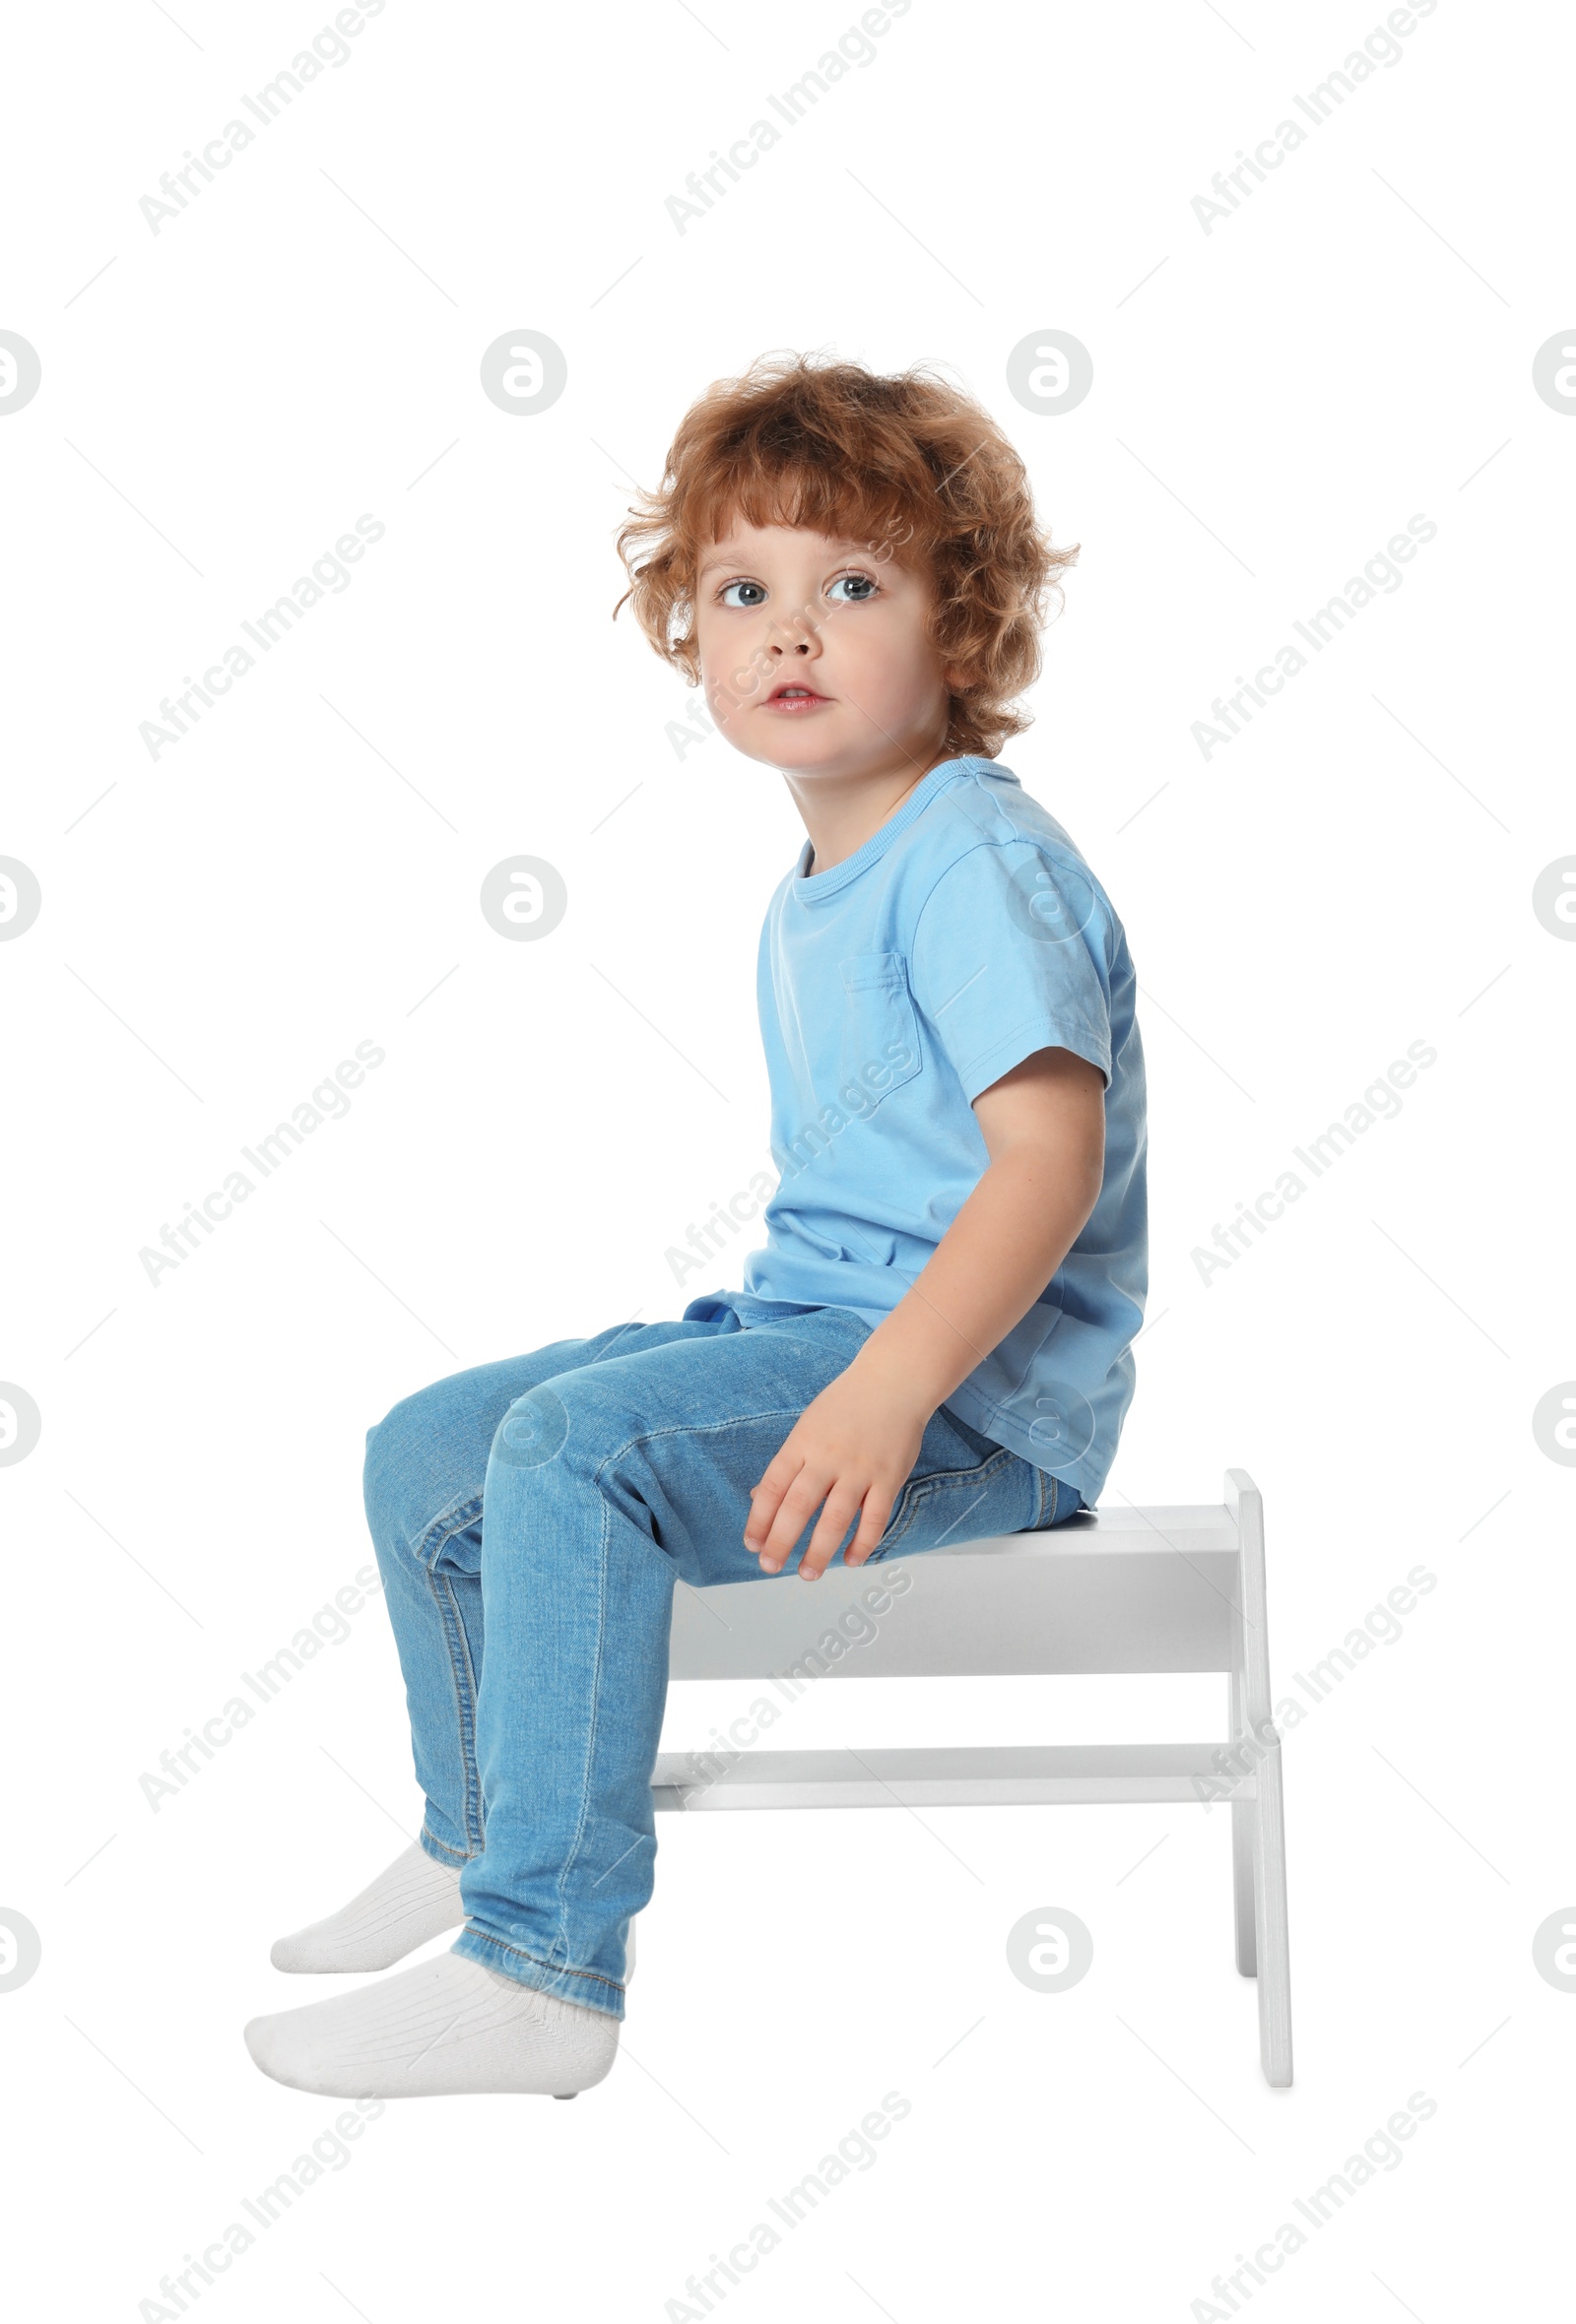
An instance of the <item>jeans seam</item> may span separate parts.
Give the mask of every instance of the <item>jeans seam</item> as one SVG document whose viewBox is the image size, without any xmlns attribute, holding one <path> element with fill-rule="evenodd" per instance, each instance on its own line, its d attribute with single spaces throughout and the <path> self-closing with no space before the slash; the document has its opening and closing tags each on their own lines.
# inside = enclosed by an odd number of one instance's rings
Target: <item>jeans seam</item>
<svg viewBox="0 0 1576 2324">
<path fill-rule="evenodd" d="M 468 1644 L 449 1578 L 425 1565 L 424 1570 L 434 1602 L 448 1653 L 454 1693 L 454 1705 L 465 1785 L 462 1813 L 466 1839 L 472 1844 L 470 1852 L 479 1852 L 484 1844 L 481 1815 L 480 1783 L 475 1751 L 475 1701 Z"/>
<path fill-rule="evenodd" d="M 884 1534 L 878 1547 L 865 1562 L 879 1562 L 890 1547 L 903 1538 L 916 1520 L 920 1506 L 940 1489 L 975 1484 L 989 1477 L 1006 1462 L 1018 1456 L 1003 1446 L 972 1469 L 937 1472 L 906 1484 L 896 1517 Z"/>
<path fill-rule="evenodd" d="M 588 1969 L 575 1969 L 564 1967 L 560 1968 L 530 1953 L 523 1948 L 513 1945 L 490 1932 L 468 1923 L 464 1933 L 481 1942 L 510 1953 L 548 1970 L 556 1976 L 581 1977 L 604 1984 L 621 1993 L 626 1989 L 623 1982 Z"/>
<path fill-rule="evenodd" d="M 604 1469 L 633 1448 L 676 1435 L 702 1437 L 769 1420 L 787 1419 L 796 1423 L 802 1415 L 805 1406 L 790 1406 L 783 1409 L 736 1415 L 720 1421 L 704 1424 L 686 1422 L 662 1429 L 638 1430 L 605 1455 L 591 1475 L 599 1490 Z"/>
<path fill-rule="evenodd" d="M 602 1501 L 606 1523 L 607 1498 L 602 1485 L 604 1471 L 630 1450 L 674 1436 L 701 1438 L 767 1420 L 786 1420 L 794 1425 L 801 1416 L 804 1406 L 792 1406 L 763 1412 L 741 1414 L 714 1423 L 698 1424 L 690 1422 L 678 1423 L 664 1429 L 638 1430 L 604 1455 L 590 1475 L 590 1481 Z M 659 1548 L 658 1555 L 666 1556 Z"/>
<path fill-rule="evenodd" d="M 925 1497 L 929 1480 L 919 1480 L 905 1484 L 897 1513 L 885 1531 L 872 1556 L 879 1557 L 892 1544 L 901 1539 L 912 1526 L 921 1503 Z"/>
<path fill-rule="evenodd" d="M 598 1550 L 598 1592 L 595 1662 L 591 1676 L 589 1711 L 575 1832 L 561 1864 L 557 1885 L 558 1923 L 555 1944 L 567 1957 L 565 1885 L 583 1840 L 589 1799 L 591 1767 L 595 1764 L 603 1669 L 603 1648 L 606 1626 L 610 1521 L 611 1514 L 608 1498 L 599 1488 L 598 1496 L 601 1507 L 601 1529 Z"/>
<path fill-rule="evenodd" d="M 413 1547 L 413 1553 L 420 1563 L 431 1568 L 443 1546 L 457 1532 L 461 1531 L 483 1514 L 485 1497 L 481 1494 L 471 1494 L 462 1501 L 452 1502 L 429 1520 L 427 1526 Z"/>
<path fill-rule="evenodd" d="M 432 1833 L 429 1826 L 423 1820 L 422 1837 L 429 1841 L 445 1855 L 454 1858 L 457 1862 L 464 1863 L 473 1860 L 473 1852 L 464 1852 L 454 1849 Z"/>
<path fill-rule="evenodd" d="M 463 1692 L 460 1703 L 462 1754 L 466 1776 L 466 1835 L 478 1854 L 485 1846 L 484 1809 L 476 1751 L 476 1727 L 479 1685 L 471 1653 L 471 1646 L 456 1589 L 456 1577 L 446 1573 L 442 1578 L 448 1620 L 452 1626 L 453 1649 Z"/>
<path fill-rule="evenodd" d="M 438 1561 L 447 1542 L 473 1522 L 484 1511 L 484 1495 L 473 1493 L 452 1501 L 431 1517 L 413 1546 L 413 1557 L 427 1579 L 449 1655 L 464 1779 L 463 1823 L 471 1853 L 479 1853 L 485 1844 L 479 1773 L 475 1753 L 476 1683 L 470 1660 L 469 1644 L 450 1577 L 440 1574 Z"/>
<path fill-rule="evenodd" d="M 787 1341 L 795 1346 L 819 1351 L 825 1347 L 825 1337 L 793 1328 L 811 1320 L 806 1318 L 793 1318 L 774 1324 L 754 1326 L 758 1329 L 770 1331 L 774 1338 Z M 863 1326 L 866 1340 L 874 1327 L 864 1323 L 863 1319 L 855 1318 Z M 853 1311 L 839 1310 L 838 1313 L 851 1315 Z"/>
<path fill-rule="evenodd" d="M 603 1489 L 604 1472 L 632 1449 L 671 1436 L 702 1438 L 767 1420 L 798 1421 L 802 1405 L 782 1409 L 734 1415 L 706 1425 L 687 1422 L 656 1430 L 638 1430 L 603 1455 L 589 1477 L 601 1505 L 601 1533 L 598 1562 L 598 1655 L 592 1675 L 586 1754 L 583 1761 L 576 1828 L 558 1874 L 556 1892 L 557 1913 L 556 1947 L 567 1954 L 565 1884 L 583 1840 L 590 1788 L 590 1769 L 594 1765 L 603 1678 L 602 1646 L 605 1626 L 611 1511 L 607 1493 Z M 596 1974 L 588 1971 L 562 1971 L 558 1973 Z M 488 1941 L 500 1944 L 504 1941 L 489 1936 Z M 537 1957 L 522 1953 L 521 1957 L 535 1961 Z M 544 1968 L 553 1968 L 553 1963 L 537 1963 Z"/>
</svg>

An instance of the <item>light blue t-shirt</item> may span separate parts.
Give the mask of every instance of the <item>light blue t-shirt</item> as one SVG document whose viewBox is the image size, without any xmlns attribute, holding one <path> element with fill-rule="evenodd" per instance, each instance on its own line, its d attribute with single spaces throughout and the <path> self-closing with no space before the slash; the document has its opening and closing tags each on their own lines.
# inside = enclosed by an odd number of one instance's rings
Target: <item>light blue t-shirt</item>
<svg viewBox="0 0 1576 2324">
<path fill-rule="evenodd" d="M 1112 905 L 1066 831 L 998 761 L 966 755 L 935 767 L 855 854 L 823 872 L 808 873 L 810 842 L 768 905 L 758 956 L 758 1007 L 771 1090 L 771 1151 L 782 1177 L 763 1216 L 769 1243 L 746 1260 L 744 1296 L 720 1292 L 690 1303 L 690 1315 L 725 1305 L 843 1306 L 877 1324 L 909 1289 L 990 1161 L 971 1101 L 1037 1049 L 1061 1046 L 1093 1063 L 1105 1078 L 1105 1158 L 1101 1194 L 1070 1253 L 1030 1311 L 946 1403 L 986 1436 L 1073 1485 L 1092 1507 L 1107 1476 L 1134 1387 L 1133 1338 L 1141 1327 L 1148 1283 L 1145 1075 L 1128 943 Z"/>
</svg>

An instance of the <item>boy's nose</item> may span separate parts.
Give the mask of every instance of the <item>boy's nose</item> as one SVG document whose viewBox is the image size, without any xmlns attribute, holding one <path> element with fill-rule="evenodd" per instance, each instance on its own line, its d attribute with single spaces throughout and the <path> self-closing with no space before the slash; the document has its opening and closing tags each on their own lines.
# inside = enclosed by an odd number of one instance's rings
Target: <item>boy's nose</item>
<svg viewBox="0 0 1576 2324">
<path fill-rule="evenodd" d="M 771 648 L 774 653 L 792 652 L 801 655 L 808 655 L 814 650 L 819 652 L 819 637 L 814 623 L 797 615 L 779 626 L 771 641 Z"/>
</svg>

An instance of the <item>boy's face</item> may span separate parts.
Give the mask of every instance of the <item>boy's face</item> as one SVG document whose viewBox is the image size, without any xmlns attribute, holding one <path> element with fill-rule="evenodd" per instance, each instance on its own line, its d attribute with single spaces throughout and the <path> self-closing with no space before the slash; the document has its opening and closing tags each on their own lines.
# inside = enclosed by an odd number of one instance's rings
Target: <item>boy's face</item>
<svg viewBox="0 0 1576 2324">
<path fill-rule="evenodd" d="M 949 705 L 949 678 L 926 633 L 933 593 L 928 577 L 853 542 L 782 525 L 757 527 L 740 520 L 702 555 L 695 588 L 695 634 L 707 703 L 719 730 L 742 752 L 798 778 L 923 774 L 944 756 Z"/>
</svg>

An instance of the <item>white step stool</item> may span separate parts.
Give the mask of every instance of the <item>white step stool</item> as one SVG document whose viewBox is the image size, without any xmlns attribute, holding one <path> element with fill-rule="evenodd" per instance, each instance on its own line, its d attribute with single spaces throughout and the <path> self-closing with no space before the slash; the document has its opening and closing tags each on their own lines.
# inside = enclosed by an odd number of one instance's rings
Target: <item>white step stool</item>
<svg viewBox="0 0 1576 2324">
<path fill-rule="evenodd" d="M 1229 1469 L 1223 1505 L 1084 1512 L 1050 1530 L 989 1537 L 901 1559 L 911 1584 L 875 1622 L 876 1635 L 817 1669 L 814 1677 L 956 1676 L 1214 1671 L 1229 1674 L 1228 1733 L 1223 1743 L 778 1751 L 750 1748 L 721 1768 L 701 1755 L 660 1753 L 652 1778 L 657 1811 L 1179 1801 L 1230 1797 L 1237 1969 L 1259 1978 L 1261 2062 L 1270 2085 L 1292 2083 L 1287 1916 L 1280 1739 L 1271 1720 L 1262 1497 L 1244 1470 Z M 850 1570 L 838 1564 L 807 1586 L 790 1570 L 775 1587 L 758 1580 L 675 1591 L 670 1650 L 671 1679 L 767 1679 L 805 1665 L 806 1649 L 900 1562 L 885 1560 Z"/>
</svg>

